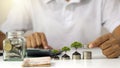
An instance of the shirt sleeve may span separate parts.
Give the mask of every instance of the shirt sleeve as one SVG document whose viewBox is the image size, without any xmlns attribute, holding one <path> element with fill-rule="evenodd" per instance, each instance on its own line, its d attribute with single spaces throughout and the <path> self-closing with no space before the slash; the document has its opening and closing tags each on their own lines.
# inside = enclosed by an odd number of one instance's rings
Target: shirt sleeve
<svg viewBox="0 0 120 68">
<path fill-rule="evenodd" d="M 7 20 L 3 23 L 1 27 L 1 31 L 5 33 L 9 31 L 23 30 L 24 31 L 32 30 L 32 23 L 30 13 L 28 7 L 26 5 L 28 4 L 23 0 L 14 0 L 12 9 L 11 10 L 9 14 L 8 15 Z"/>
<path fill-rule="evenodd" d="M 110 32 L 112 32 L 119 24 L 120 26 L 120 0 L 103 0 L 102 11 L 102 21 L 103 27 L 104 27 Z"/>
</svg>

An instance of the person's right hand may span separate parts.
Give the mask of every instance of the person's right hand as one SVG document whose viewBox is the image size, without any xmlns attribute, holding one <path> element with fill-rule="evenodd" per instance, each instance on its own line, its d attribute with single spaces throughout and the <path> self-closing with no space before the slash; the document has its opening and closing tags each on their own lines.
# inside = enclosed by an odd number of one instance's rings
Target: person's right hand
<svg viewBox="0 0 120 68">
<path fill-rule="evenodd" d="M 44 33 L 42 33 L 36 32 L 26 37 L 26 42 L 27 48 L 41 48 L 42 47 L 44 49 L 52 49 L 48 44 L 46 37 Z"/>
</svg>

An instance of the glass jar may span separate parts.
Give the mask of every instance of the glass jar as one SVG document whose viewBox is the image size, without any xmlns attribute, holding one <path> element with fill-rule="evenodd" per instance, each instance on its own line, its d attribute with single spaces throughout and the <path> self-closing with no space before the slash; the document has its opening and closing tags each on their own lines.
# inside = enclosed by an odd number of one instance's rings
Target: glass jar
<svg viewBox="0 0 120 68">
<path fill-rule="evenodd" d="M 7 32 L 6 35 L 7 36 L 5 40 L 3 42 L 3 59 L 6 61 L 20 61 L 24 59 L 25 55 L 25 49 L 26 51 L 25 42 L 25 38 L 23 36 L 24 32 L 22 31 L 15 31 L 11 32 Z"/>
</svg>

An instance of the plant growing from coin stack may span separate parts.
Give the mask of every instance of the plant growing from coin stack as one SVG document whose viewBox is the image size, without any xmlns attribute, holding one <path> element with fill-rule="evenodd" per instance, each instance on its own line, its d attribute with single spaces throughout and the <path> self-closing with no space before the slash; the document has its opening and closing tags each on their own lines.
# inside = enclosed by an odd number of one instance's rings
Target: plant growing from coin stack
<svg viewBox="0 0 120 68">
<path fill-rule="evenodd" d="M 59 58 L 57 54 L 59 51 L 55 49 L 52 50 L 53 55 L 52 58 L 56 60 L 59 60 Z"/>
<path fill-rule="evenodd" d="M 71 46 L 71 47 L 76 49 L 76 50 L 72 55 L 72 59 L 81 59 L 81 55 L 77 50 L 77 49 L 82 47 L 82 43 L 81 43 L 77 41 L 76 41 L 72 43 Z"/>
<path fill-rule="evenodd" d="M 62 57 L 63 60 L 69 60 L 70 58 L 69 54 L 68 56 L 67 53 L 69 50 L 70 52 L 70 48 L 66 46 L 65 45 L 62 49 L 63 53 L 64 51 L 65 53 Z"/>
</svg>

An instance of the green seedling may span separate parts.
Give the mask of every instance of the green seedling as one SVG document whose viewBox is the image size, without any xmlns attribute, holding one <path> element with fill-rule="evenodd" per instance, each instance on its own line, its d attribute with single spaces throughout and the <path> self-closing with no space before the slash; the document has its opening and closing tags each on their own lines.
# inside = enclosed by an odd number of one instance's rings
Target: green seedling
<svg viewBox="0 0 120 68">
<path fill-rule="evenodd" d="M 55 49 L 54 49 L 51 51 L 54 55 L 51 57 L 55 59 L 55 60 L 59 60 L 59 56 L 58 58 L 57 54 L 59 51 Z"/>
<path fill-rule="evenodd" d="M 72 55 L 72 59 L 77 59 L 75 60 L 81 59 L 81 55 L 78 51 L 77 53 L 77 49 L 82 47 L 82 43 L 81 43 L 77 41 L 76 41 L 72 43 L 71 46 L 71 47 L 76 49 L 76 50 Z"/>
<path fill-rule="evenodd" d="M 78 48 L 82 48 L 82 43 L 76 41 L 72 43 L 71 46 L 71 47 L 76 49 L 76 52 Z"/>
<path fill-rule="evenodd" d="M 65 45 L 62 49 L 63 52 L 65 52 L 65 55 L 67 51 L 70 51 L 70 48 L 66 46 Z"/>
<path fill-rule="evenodd" d="M 70 58 L 70 56 L 66 54 L 67 51 L 70 51 L 70 48 L 66 46 L 65 45 L 62 49 L 63 53 L 64 52 L 66 53 L 62 56 L 62 59 L 65 60 L 69 60 Z"/>
<path fill-rule="evenodd" d="M 52 53 L 56 55 L 59 51 L 55 49 L 54 50 L 53 48 Z"/>
</svg>

